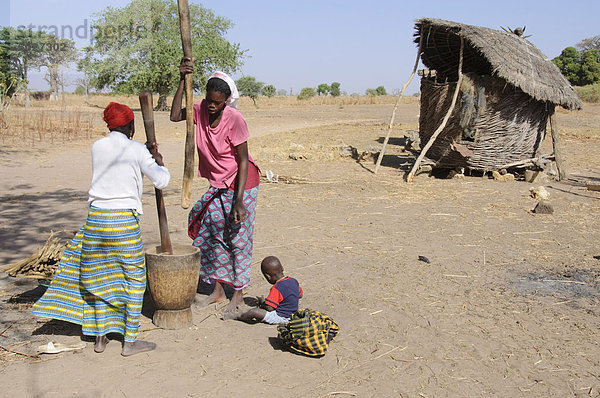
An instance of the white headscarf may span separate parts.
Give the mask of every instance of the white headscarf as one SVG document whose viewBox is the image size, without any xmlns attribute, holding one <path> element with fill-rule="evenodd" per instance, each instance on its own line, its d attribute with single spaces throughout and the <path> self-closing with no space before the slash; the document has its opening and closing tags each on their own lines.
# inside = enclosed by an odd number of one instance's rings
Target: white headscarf
<svg viewBox="0 0 600 398">
<path fill-rule="evenodd" d="M 208 78 L 218 78 L 226 82 L 230 88 L 231 94 L 227 100 L 227 104 L 233 108 L 237 108 L 237 102 L 240 97 L 238 90 L 235 83 L 232 78 L 225 73 L 220 71 L 216 71 Z"/>
</svg>

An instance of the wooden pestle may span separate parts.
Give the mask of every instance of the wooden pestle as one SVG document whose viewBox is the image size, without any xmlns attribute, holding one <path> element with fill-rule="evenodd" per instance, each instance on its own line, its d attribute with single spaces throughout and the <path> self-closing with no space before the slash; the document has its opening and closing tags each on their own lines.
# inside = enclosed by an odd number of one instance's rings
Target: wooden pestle
<svg viewBox="0 0 600 398">
<path fill-rule="evenodd" d="M 194 175 L 195 149 L 195 133 L 193 117 L 193 77 L 191 73 L 185 76 L 186 119 L 186 131 L 184 171 L 182 183 L 181 205 L 185 210 L 190 206 L 192 186 Z M 184 57 L 193 58 L 192 50 L 191 31 L 190 17 L 188 0 L 178 0 L 178 6 L 180 25 L 180 30 Z"/>
<path fill-rule="evenodd" d="M 172 246 L 169 233 L 166 212 L 162 190 L 156 189 L 155 187 L 155 192 L 158 216 L 159 220 L 159 226 L 161 245 L 161 249 L 163 253 L 173 254 Z M 146 135 L 148 144 L 156 142 L 153 109 L 153 99 L 151 91 L 142 91 L 139 95 L 139 99 L 141 107 Z"/>
</svg>

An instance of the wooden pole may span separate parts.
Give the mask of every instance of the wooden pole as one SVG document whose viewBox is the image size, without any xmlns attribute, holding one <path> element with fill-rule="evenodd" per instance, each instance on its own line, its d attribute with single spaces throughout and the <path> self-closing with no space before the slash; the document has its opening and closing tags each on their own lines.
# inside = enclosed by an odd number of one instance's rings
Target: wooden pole
<svg viewBox="0 0 600 398">
<path fill-rule="evenodd" d="M 194 175 L 195 145 L 195 135 L 193 117 L 193 74 L 185 74 L 186 122 L 186 133 L 184 170 L 182 184 L 181 204 L 182 208 L 186 209 L 190 206 L 192 186 Z M 192 50 L 190 17 L 188 0 L 178 0 L 178 5 L 182 45 L 184 57 L 193 58 Z"/>
<path fill-rule="evenodd" d="M 172 246 L 169 233 L 166 212 L 162 190 L 155 189 L 156 203 L 157 207 L 161 245 L 161 249 L 163 253 L 173 254 Z M 139 95 L 139 99 L 141 107 L 146 135 L 148 143 L 156 143 L 153 109 L 153 102 L 152 93 L 149 91 L 142 91 Z"/>
<path fill-rule="evenodd" d="M 400 101 L 404 94 L 405 90 L 411 81 L 414 76 L 418 66 L 422 45 L 423 36 L 420 32 L 420 38 L 416 61 L 412 72 L 407 82 L 403 85 L 402 89 L 394 106 L 388 129 L 386 136 L 384 140 L 382 149 L 378 157 L 374 173 L 376 175 L 381 164 L 389 139 L 395 119 L 396 112 Z"/>
<path fill-rule="evenodd" d="M 558 130 L 556 126 L 554 107 L 553 106 L 549 115 L 549 120 L 551 132 L 553 146 L 554 152 L 554 156 L 557 168 L 558 174 L 558 180 L 561 181 L 566 179 L 567 173 L 563 163 L 564 159 L 562 153 Z"/>
<path fill-rule="evenodd" d="M 463 77 L 462 73 L 463 55 L 464 40 L 462 36 L 460 38 L 459 62 L 458 69 L 458 81 L 453 96 L 451 104 L 441 124 L 433 134 L 425 146 L 424 146 L 414 164 L 407 178 L 407 182 L 412 182 L 421 162 L 427 152 L 433 144 L 437 137 L 445 127 L 455 106 Z"/>
</svg>

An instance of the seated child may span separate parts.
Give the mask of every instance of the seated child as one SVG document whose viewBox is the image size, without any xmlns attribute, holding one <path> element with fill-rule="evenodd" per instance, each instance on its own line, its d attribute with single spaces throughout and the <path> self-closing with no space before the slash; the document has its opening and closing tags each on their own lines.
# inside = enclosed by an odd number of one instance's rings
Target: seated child
<svg viewBox="0 0 600 398">
<path fill-rule="evenodd" d="M 299 300 L 303 294 L 302 290 L 297 280 L 293 278 L 285 276 L 283 268 L 278 258 L 273 256 L 267 256 L 261 263 L 261 270 L 266 280 L 273 285 L 267 298 L 258 297 L 260 308 L 253 308 L 243 313 L 237 312 L 228 312 L 223 315 L 223 320 L 232 319 L 238 319 L 246 322 L 259 321 L 271 324 L 287 323 L 292 315 L 298 308 Z"/>
</svg>

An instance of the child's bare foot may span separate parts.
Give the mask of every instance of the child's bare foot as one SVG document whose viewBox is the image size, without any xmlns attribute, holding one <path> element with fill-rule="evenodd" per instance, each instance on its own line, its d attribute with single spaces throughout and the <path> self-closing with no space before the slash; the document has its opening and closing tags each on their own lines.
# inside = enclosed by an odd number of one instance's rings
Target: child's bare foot
<svg viewBox="0 0 600 398">
<path fill-rule="evenodd" d="M 238 312 L 224 312 L 222 316 L 223 320 L 235 320 L 239 319 L 241 314 Z"/>
<path fill-rule="evenodd" d="M 121 354 L 123 356 L 129 356 L 140 353 L 154 350 L 156 348 L 156 344 L 148 341 L 137 340 L 133 342 L 124 342 Z"/>
<path fill-rule="evenodd" d="M 107 344 L 108 344 L 109 340 L 105 335 L 101 336 L 97 336 L 95 340 L 94 349 L 95 353 L 100 353 L 104 352 L 105 349 Z"/>
<path fill-rule="evenodd" d="M 237 312 L 244 304 L 243 298 L 243 294 L 242 290 L 235 290 L 233 295 L 229 304 L 227 304 L 223 310 L 223 313 L 233 312 Z"/>
</svg>

